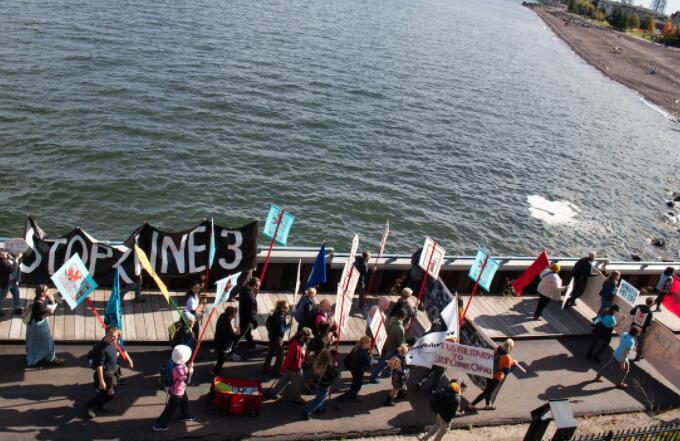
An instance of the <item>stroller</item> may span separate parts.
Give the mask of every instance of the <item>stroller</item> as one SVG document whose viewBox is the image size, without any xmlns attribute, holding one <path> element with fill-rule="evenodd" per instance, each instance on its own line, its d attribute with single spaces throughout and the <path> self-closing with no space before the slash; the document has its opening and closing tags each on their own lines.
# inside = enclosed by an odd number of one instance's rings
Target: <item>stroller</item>
<svg viewBox="0 0 680 441">
<path fill-rule="evenodd" d="M 225 411 L 231 414 L 238 415 L 248 414 L 252 416 L 258 416 L 263 399 L 262 384 L 259 380 L 253 380 L 233 378 L 223 378 L 216 375 L 212 382 L 210 391 L 208 395 L 208 413 L 214 415 L 218 410 Z"/>
</svg>

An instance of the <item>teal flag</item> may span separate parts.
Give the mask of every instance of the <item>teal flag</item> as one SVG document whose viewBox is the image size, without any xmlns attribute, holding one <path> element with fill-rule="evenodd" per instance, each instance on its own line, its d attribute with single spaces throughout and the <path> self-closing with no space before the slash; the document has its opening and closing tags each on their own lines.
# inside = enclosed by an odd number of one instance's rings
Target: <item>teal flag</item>
<svg viewBox="0 0 680 441">
<path fill-rule="evenodd" d="M 263 232 L 264 236 L 271 240 L 274 239 L 274 234 L 276 234 L 275 240 L 279 245 L 286 246 L 289 233 L 295 220 L 295 216 L 279 207 L 278 205 L 272 204 L 266 219 L 265 226 Z M 279 223 L 279 216 L 281 220 L 277 231 L 277 226 Z M 280 215 L 283 210 L 283 216 Z"/>
<path fill-rule="evenodd" d="M 216 250 L 215 240 L 214 235 L 214 222 L 212 218 L 211 219 L 211 227 L 210 238 L 209 259 L 208 268 L 210 269 L 212 266 L 214 261 Z"/>
<path fill-rule="evenodd" d="M 111 295 L 105 308 L 104 315 L 104 321 L 107 326 L 116 326 L 121 329 L 121 336 L 119 339 L 119 343 L 122 347 L 124 344 L 122 336 L 123 332 L 123 322 L 122 318 L 123 314 L 122 309 L 122 300 L 120 295 L 119 276 L 118 268 L 116 268 L 116 272 L 114 278 Z"/>
</svg>

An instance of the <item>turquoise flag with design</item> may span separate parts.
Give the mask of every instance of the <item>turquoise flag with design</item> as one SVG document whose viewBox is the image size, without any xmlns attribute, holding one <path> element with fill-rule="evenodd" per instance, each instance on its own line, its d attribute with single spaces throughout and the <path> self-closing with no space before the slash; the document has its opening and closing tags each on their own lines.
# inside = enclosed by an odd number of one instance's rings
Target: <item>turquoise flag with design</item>
<svg viewBox="0 0 680 441">
<path fill-rule="evenodd" d="M 119 344 L 124 347 L 123 334 L 123 322 L 122 317 L 123 313 L 122 308 L 122 300 L 120 295 L 119 282 L 119 271 L 117 267 L 114 278 L 111 295 L 105 308 L 104 315 L 104 323 L 108 326 L 115 326 L 121 329 L 121 336 L 119 339 Z"/>
<path fill-rule="evenodd" d="M 212 267 L 214 260 L 216 252 L 216 248 L 214 234 L 214 222 L 212 218 L 211 219 L 211 229 L 210 236 L 209 257 L 208 268 L 210 269 Z"/>
</svg>

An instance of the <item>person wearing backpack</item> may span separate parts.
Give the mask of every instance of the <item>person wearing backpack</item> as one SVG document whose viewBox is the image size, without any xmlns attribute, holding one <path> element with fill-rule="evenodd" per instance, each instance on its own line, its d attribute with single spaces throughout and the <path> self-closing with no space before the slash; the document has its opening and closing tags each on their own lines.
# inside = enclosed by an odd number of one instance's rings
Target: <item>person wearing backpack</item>
<svg viewBox="0 0 680 441">
<path fill-rule="evenodd" d="M 313 375 L 317 381 L 314 390 L 315 398 L 308 403 L 303 410 L 302 419 L 309 420 L 314 412 L 323 412 L 325 403 L 328 398 L 330 387 L 337 381 L 340 376 L 339 370 L 335 365 L 331 352 L 324 348 L 316 357 L 313 366 Z"/>
<path fill-rule="evenodd" d="M 315 299 L 317 292 L 315 288 L 308 288 L 305 292 L 305 296 L 303 296 L 295 307 L 294 317 L 298 324 L 299 329 L 306 327 L 313 329 L 314 327 L 314 322 L 317 309 L 317 305 Z"/>
<path fill-rule="evenodd" d="M 275 309 L 266 321 L 266 328 L 268 333 L 269 345 L 269 350 L 264 362 L 263 373 L 269 373 L 275 377 L 280 377 L 280 370 L 284 355 L 283 346 L 283 339 L 287 328 L 286 319 L 289 308 L 287 301 L 283 300 L 279 300 L 276 304 Z M 271 360 L 276 357 L 273 369 L 271 367 Z"/>
<path fill-rule="evenodd" d="M 211 375 L 216 376 L 220 374 L 225 360 L 228 356 L 235 361 L 239 361 L 241 357 L 231 352 L 238 338 L 237 334 L 234 329 L 232 323 L 236 317 L 237 308 L 233 306 L 228 306 L 218 319 L 215 330 L 214 345 L 217 356 L 216 363 L 210 372 Z"/>
<path fill-rule="evenodd" d="M 95 411 L 102 412 L 108 412 L 103 406 L 114 398 L 114 391 L 116 384 L 116 373 L 118 369 L 118 356 L 116 344 L 120 335 L 120 329 L 115 326 L 108 326 L 106 330 L 106 335 L 101 341 L 95 344 L 88 355 L 88 359 L 90 366 L 94 371 L 93 376 L 95 389 L 98 389 L 98 394 L 86 403 L 86 418 L 91 419 L 96 416 Z M 132 360 L 126 352 L 130 368 L 134 367 L 133 366 Z"/>
<path fill-rule="evenodd" d="M 352 376 L 352 382 L 349 390 L 338 397 L 338 404 L 348 400 L 355 402 L 361 401 L 358 397 L 359 392 L 363 384 L 363 379 L 366 371 L 371 365 L 372 358 L 370 354 L 372 338 L 363 335 L 343 361 L 344 367 L 350 371 Z"/>
<path fill-rule="evenodd" d="M 178 345 L 173 349 L 171 359 L 175 365 L 172 370 L 171 379 L 171 385 L 168 391 L 168 399 L 165 407 L 163 411 L 152 428 L 155 431 L 168 431 L 168 422 L 178 408 L 182 416 L 182 421 L 194 421 L 197 419 L 190 415 L 188 409 L 188 398 L 186 392 L 187 382 L 193 371 L 193 367 L 187 367 L 186 363 L 191 359 L 192 351 L 190 347 L 183 345 Z"/>
<path fill-rule="evenodd" d="M 194 332 L 196 320 L 195 316 L 188 311 L 184 310 L 182 314 L 184 319 L 178 322 L 179 326 L 177 329 L 175 334 L 172 339 L 171 344 L 173 348 L 179 345 L 186 345 L 193 349 L 196 345 L 198 335 Z"/>
<path fill-rule="evenodd" d="M 408 299 L 413 296 L 413 290 L 410 288 L 404 288 L 401 293 L 400 299 L 394 304 L 390 310 L 389 315 L 390 320 L 396 316 L 399 311 L 403 311 L 405 315 L 404 316 L 403 321 L 404 327 L 408 328 L 411 320 L 414 319 L 415 314 L 413 307 Z"/>
<path fill-rule="evenodd" d="M 63 365 L 64 360 L 56 357 L 54 344 L 47 318 L 48 316 L 53 314 L 56 307 L 54 299 L 49 292 L 47 285 L 39 285 L 35 291 L 35 298 L 30 309 L 23 314 L 29 314 L 26 330 L 26 345 L 27 367 L 32 367 L 44 362 L 52 366 L 58 366 Z"/>
<path fill-rule="evenodd" d="M 451 421 L 456 415 L 461 406 L 461 402 L 462 394 L 467 390 L 467 386 L 463 381 L 459 384 L 454 380 L 449 385 L 438 390 L 433 393 L 430 400 L 430 407 L 435 413 L 435 423 L 431 430 L 423 437 L 419 440 L 424 441 L 433 436 L 433 441 L 441 441 L 449 429 Z"/>
<path fill-rule="evenodd" d="M 593 324 L 593 329 L 591 335 L 592 340 L 585 357 L 597 363 L 600 363 L 599 355 L 608 347 L 611 341 L 613 332 L 617 322 L 615 315 L 620 309 L 619 306 L 614 304 L 609 307 L 604 309 L 601 314 L 597 316 Z"/>
</svg>

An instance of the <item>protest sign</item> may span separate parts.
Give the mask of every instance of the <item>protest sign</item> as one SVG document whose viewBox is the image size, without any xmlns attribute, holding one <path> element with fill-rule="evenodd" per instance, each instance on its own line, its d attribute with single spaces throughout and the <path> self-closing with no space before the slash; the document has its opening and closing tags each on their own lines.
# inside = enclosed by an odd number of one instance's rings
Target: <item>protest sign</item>
<svg viewBox="0 0 680 441">
<path fill-rule="evenodd" d="M 242 272 L 237 273 L 216 282 L 216 295 L 213 303 L 211 308 L 215 308 L 220 305 L 227 302 L 231 291 L 236 284 Z"/>
<path fill-rule="evenodd" d="M 447 333 L 445 332 L 437 332 L 426 334 L 417 340 L 415 344 L 410 349 L 406 358 L 408 365 L 415 366 L 419 366 L 427 368 L 431 368 L 437 354 L 441 347 L 443 347 Z"/>
<path fill-rule="evenodd" d="M 379 352 L 381 353 L 385 342 L 387 338 L 387 333 L 385 329 L 384 322 L 384 316 L 378 309 L 373 316 L 370 321 L 369 328 L 374 342 L 374 346 L 377 347 Z"/>
<path fill-rule="evenodd" d="M 336 295 L 335 313 L 339 328 L 339 335 L 344 334 L 347 328 L 352 304 L 352 298 L 356 289 L 360 275 L 356 268 L 352 267 L 350 273 L 351 275 L 347 283 L 347 285 L 344 289 L 341 283 L 338 284 L 338 289 Z"/>
<path fill-rule="evenodd" d="M 94 291 L 97 286 L 96 283 L 85 267 L 79 255 L 75 254 L 60 268 L 52 275 L 52 281 L 71 309 L 75 309 L 88 295 Z"/>
<path fill-rule="evenodd" d="M 437 278 L 445 257 L 445 249 L 430 237 L 426 237 L 418 264 L 421 268 L 427 271 L 433 278 Z"/>
<path fill-rule="evenodd" d="M 499 267 L 499 263 L 490 256 L 483 249 L 479 248 L 474 262 L 470 269 L 468 277 L 489 293 L 492 280 Z"/>
<path fill-rule="evenodd" d="M 640 291 L 632 285 L 624 280 L 621 280 L 616 295 L 622 299 L 629 304 L 634 306 L 639 295 Z"/>
<path fill-rule="evenodd" d="M 471 346 L 468 346 L 457 343 L 444 342 L 435 356 L 433 364 L 447 368 L 451 368 L 473 375 L 489 378 L 493 378 L 494 364 L 494 350 Z"/>
<path fill-rule="evenodd" d="M 271 240 L 274 239 L 279 245 L 286 246 L 289 233 L 295 220 L 295 216 L 275 204 L 271 204 L 271 206 L 267 216 L 265 226 L 263 232 L 264 236 Z"/>
<path fill-rule="evenodd" d="M 447 327 L 447 338 L 452 338 L 450 337 L 459 338 L 459 312 L 457 294 L 456 294 L 451 302 L 443 309 L 441 313 L 441 317 Z"/>
</svg>

